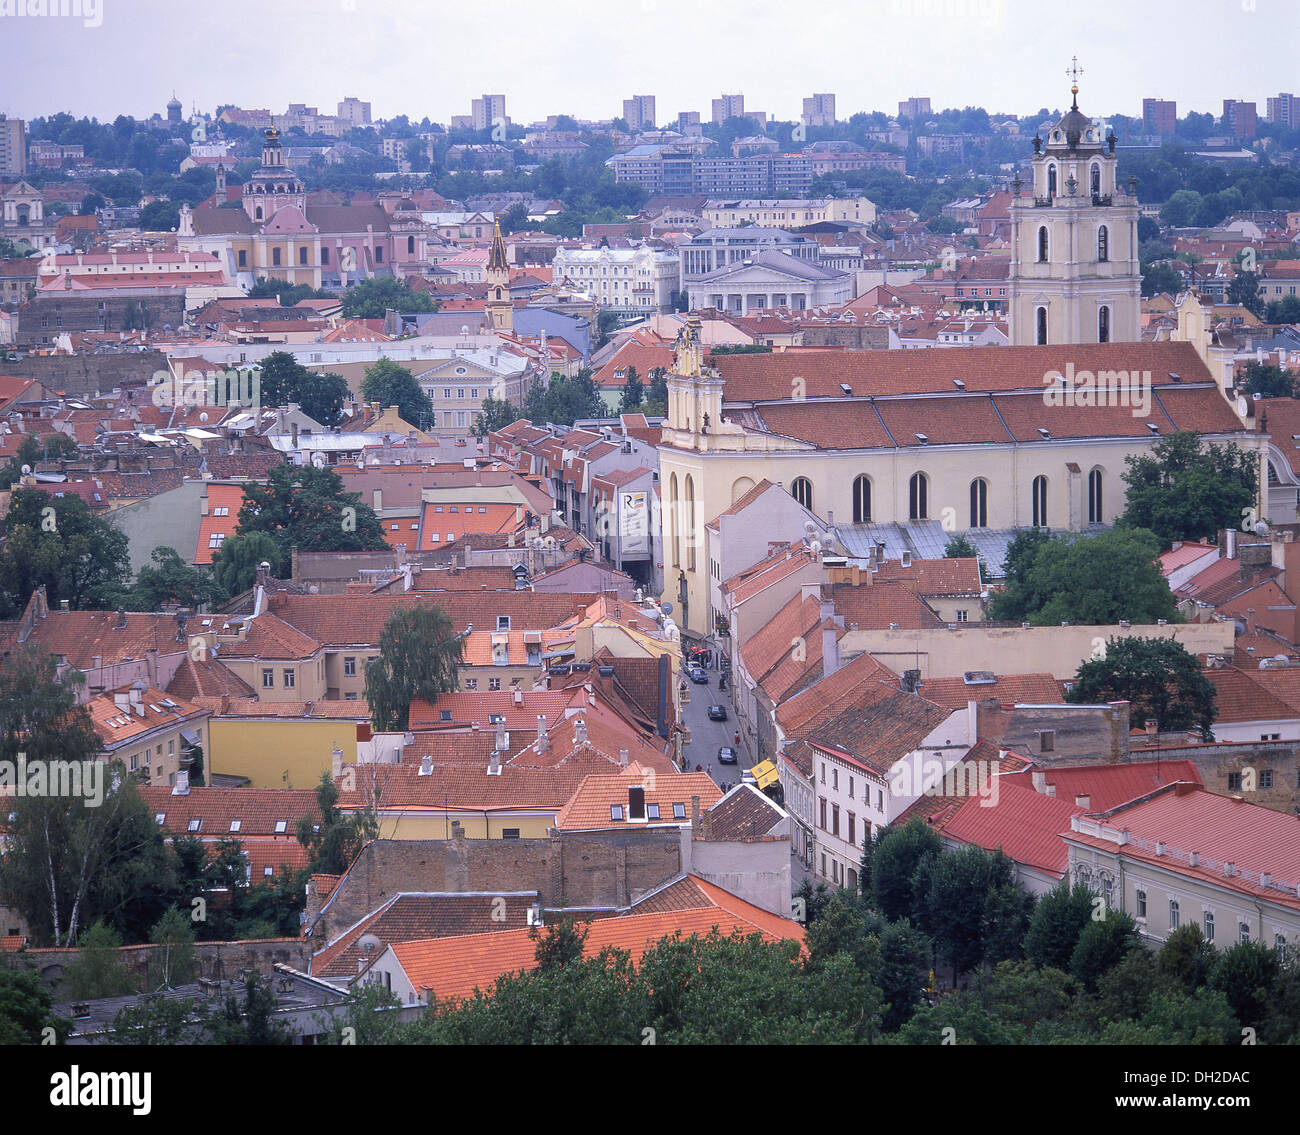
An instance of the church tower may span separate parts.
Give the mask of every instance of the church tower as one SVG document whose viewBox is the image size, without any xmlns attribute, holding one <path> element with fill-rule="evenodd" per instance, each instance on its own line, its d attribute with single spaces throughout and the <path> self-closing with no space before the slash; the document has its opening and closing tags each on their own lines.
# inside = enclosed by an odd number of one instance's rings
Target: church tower
<svg viewBox="0 0 1300 1135">
<path fill-rule="evenodd" d="M 278 209 L 287 205 L 293 205 L 305 212 L 306 203 L 305 186 L 292 168 L 286 165 L 278 129 L 271 128 L 264 131 L 265 138 L 261 166 L 252 173 L 243 187 L 242 203 L 247 214 L 256 223 L 268 222 Z"/>
<path fill-rule="evenodd" d="M 1116 183 L 1117 162 L 1114 133 L 1103 140 L 1100 130 L 1077 106 L 1077 60 L 1070 69 L 1073 107 L 1043 138 L 1035 136 L 1031 191 L 1023 194 L 1020 174 L 1016 175 L 1010 208 L 1012 249 L 1008 288 L 1009 336 L 1012 345 L 1072 344 L 1140 341 L 1140 273 L 1137 236 L 1138 206 L 1132 178 L 1125 194 Z"/>
<path fill-rule="evenodd" d="M 485 313 L 493 330 L 513 334 L 513 306 L 509 289 L 509 270 L 504 243 L 498 220 L 495 224 L 493 238 L 485 272 L 485 280 L 488 286 Z"/>
</svg>

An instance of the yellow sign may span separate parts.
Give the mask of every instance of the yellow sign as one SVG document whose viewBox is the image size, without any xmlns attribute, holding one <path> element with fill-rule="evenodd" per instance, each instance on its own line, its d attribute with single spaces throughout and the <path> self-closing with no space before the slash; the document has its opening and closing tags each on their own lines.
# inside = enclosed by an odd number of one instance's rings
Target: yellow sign
<svg viewBox="0 0 1300 1135">
<path fill-rule="evenodd" d="M 750 771 L 754 778 L 757 787 L 762 790 L 779 780 L 779 774 L 776 765 L 771 761 L 765 761 L 752 767 Z"/>
</svg>

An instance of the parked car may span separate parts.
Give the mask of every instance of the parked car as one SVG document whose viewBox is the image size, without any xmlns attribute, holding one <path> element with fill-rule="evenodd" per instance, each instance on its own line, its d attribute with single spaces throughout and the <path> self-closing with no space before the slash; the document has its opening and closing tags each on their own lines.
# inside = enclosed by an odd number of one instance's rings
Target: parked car
<svg viewBox="0 0 1300 1135">
<path fill-rule="evenodd" d="M 719 764 L 737 764 L 737 757 L 736 750 L 730 746 L 720 746 L 717 758 Z"/>
<path fill-rule="evenodd" d="M 717 704 L 708 706 L 707 713 L 708 719 L 714 721 L 726 721 L 728 718 L 726 707 L 720 704 Z"/>
<path fill-rule="evenodd" d="M 697 667 L 689 669 L 688 674 L 691 681 L 696 684 L 708 684 L 709 680 L 707 672 L 703 668 Z"/>
</svg>

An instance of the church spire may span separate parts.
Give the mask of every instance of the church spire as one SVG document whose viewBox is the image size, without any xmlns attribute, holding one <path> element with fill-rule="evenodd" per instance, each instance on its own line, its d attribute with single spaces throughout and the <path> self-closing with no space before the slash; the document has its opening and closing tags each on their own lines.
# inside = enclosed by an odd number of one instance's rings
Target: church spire
<svg viewBox="0 0 1300 1135">
<path fill-rule="evenodd" d="M 1072 111 L 1078 112 L 1077 98 L 1078 90 L 1078 76 L 1083 72 L 1083 68 L 1078 65 L 1077 56 L 1072 56 L 1072 61 L 1071 65 L 1067 70 L 1067 74 L 1071 77 Z"/>
<path fill-rule="evenodd" d="M 506 252 L 498 218 L 494 223 L 494 233 L 487 265 L 488 272 L 498 272 L 508 274 L 508 265 L 506 257 Z"/>
</svg>

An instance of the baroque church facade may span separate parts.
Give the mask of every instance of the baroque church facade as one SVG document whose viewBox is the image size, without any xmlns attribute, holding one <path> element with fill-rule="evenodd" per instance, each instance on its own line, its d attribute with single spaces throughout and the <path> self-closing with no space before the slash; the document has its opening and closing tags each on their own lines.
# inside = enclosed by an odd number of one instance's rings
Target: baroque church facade
<svg viewBox="0 0 1300 1135">
<path fill-rule="evenodd" d="M 1210 442 L 1232 442 L 1258 455 L 1261 487 L 1268 484 L 1268 440 L 1250 427 L 1247 405 L 1232 391 L 1232 351 L 1214 344 L 1199 304 L 1189 295 L 1180 305 L 1180 330 L 1170 341 L 1141 341 L 1135 196 L 1116 193 L 1113 146 L 1078 110 L 1076 105 L 1035 149 L 1033 186 L 1013 203 L 1012 346 L 910 351 L 810 352 L 722 356 L 707 366 L 697 321 L 689 321 L 678 341 L 668 380 L 668 409 L 659 449 L 664 593 L 685 633 L 705 636 L 713 627 L 710 590 L 721 582 L 705 527 L 763 479 L 781 486 L 829 527 L 866 532 L 874 525 L 895 525 L 920 548 L 955 534 L 1005 533 L 1029 526 L 1076 532 L 1113 523 L 1124 510 L 1126 458 L 1150 453 L 1163 436 L 1193 429 Z"/>
<path fill-rule="evenodd" d="M 267 129 L 261 162 L 237 195 L 227 191 L 224 168 L 218 167 L 216 195 L 195 209 L 182 208 L 177 242 L 179 251 L 203 251 L 215 254 L 225 266 L 229 279 L 247 289 L 263 278 L 316 287 L 342 288 L 372 277 L 403 277 L 429 271 L 429 246 L 437 241 L 415 205 L 400 192 L 380 193 L 375 204 L 313 204 L 297 171 L 286 164 L 278 130 Z"/>
</svg>

